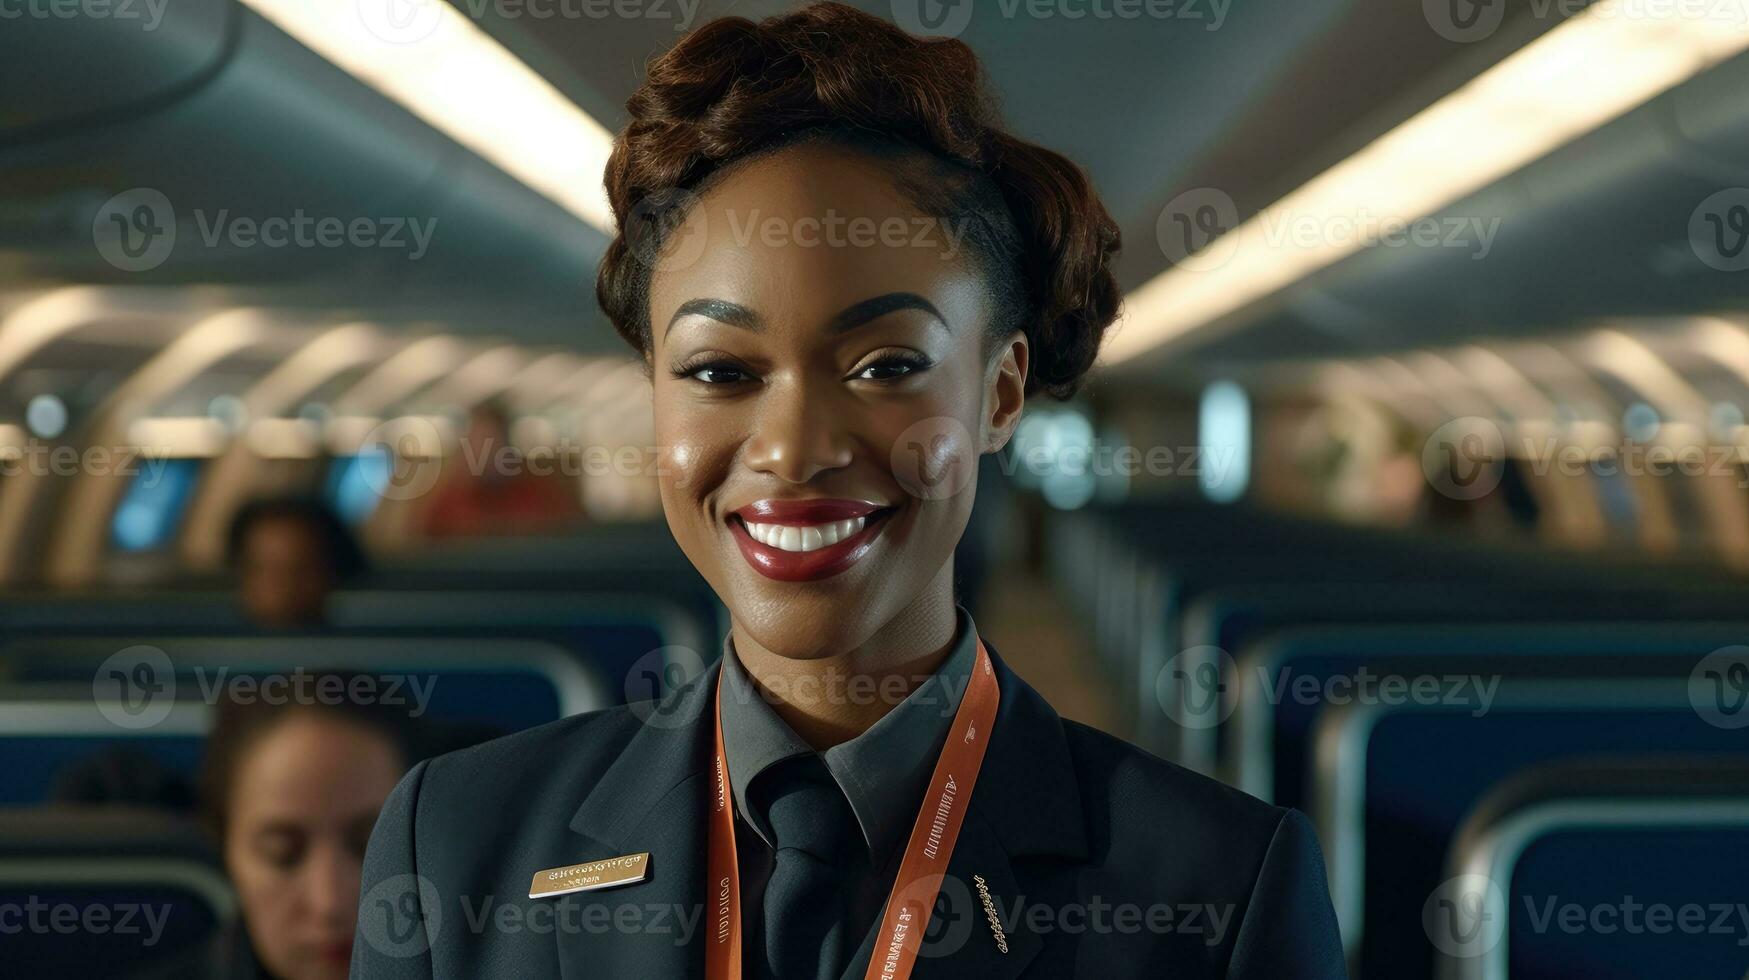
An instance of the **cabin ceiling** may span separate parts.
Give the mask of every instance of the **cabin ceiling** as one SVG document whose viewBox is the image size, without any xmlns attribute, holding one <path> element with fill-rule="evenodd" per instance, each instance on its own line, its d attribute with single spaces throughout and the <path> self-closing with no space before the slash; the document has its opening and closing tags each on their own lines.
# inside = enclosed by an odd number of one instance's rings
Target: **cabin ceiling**
<svg viewBox="0 0 1749 980">
<path fill-rule="evenodd" d="M 387 327 L 486 334 L 593 353 L 623 350 L 593 302 L 593 272 L 606 238 L 307 50 L 234 0 L 189 0 L 146 42 L 99 21 L 19 21 L 0 42 L 0 87 L 35 94 L 0 112 L 0 282 L 8 289 L 74 283 L 213 287 L 228 299 L 305 311 L 317 319 L 369 316 Z M 1068 153 L 1086 167 L 1126 237 L 1119 278 L 1131 290 L 1170 266 L 1154 232 L 1165 203 L 1189 188 L 1219 188 L 1248 216 L 1325 169 L 1557 23 L 1515 4 L 1485 41 L 1459 44 L 1430 27 L 1424 5 L 1387 0 L 1161 0 L 1162 17 L 1100 17 L 1116 0 L 1063 0 L 1052 10 L 1089 12 L 1079 19 L 1029 16 L 1026 2 L 979 3 L 959 36 L 980 53 L 1016 133 Z M 1677 93 L 1451 206 L 1439 220 L 1493 222 L 1486 262 L 1458 251 L 1370 248 L 1123 370 L 1135 380 L 1186 380 L 1287 358 L 1328 358 L 1565 328 L 1598 316 L 1675 314 L 1742 309 L 1749 280 L 1700 267 L 1687 252 L 1688 223 L 1698 191 L 1749 172 L 1749 63 L 1740 57 L 1687 84 Z M 113 193 L 139 186 L 162 188 L 179 202 L 267 216 L 302 206 L 339 212 L 426 214 L 443 223 L 427 262 L 349 248 L 211 256 L 138 274 L 116 269 L 94 252 L 88 217 Z M 646 62 L 687 27 L 719 15 L 765 16 L 789 6 L 775 0 L 649 0 L 641 17 L 593 17 L 589 4 L 548 4 L 570 16 L 512 16 L 522 5 L 454 2 L 609 129 L 617 129 Z M 892 18 L 907 1 L 861 2 L 866 10 Z M 1715 106 L 1732 93 L 1739 108 L 1722 114 Z"/>
</svg>

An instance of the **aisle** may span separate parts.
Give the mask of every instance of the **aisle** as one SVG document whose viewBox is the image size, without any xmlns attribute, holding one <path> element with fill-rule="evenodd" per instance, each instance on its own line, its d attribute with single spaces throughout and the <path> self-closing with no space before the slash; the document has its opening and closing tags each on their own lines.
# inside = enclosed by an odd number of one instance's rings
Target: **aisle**
<svg viewBox="0 0 1749 980">
<path fill-rule="evenodd" d="M 979 627 L 1011 667 L 1050 701 L 1060 715 L 1129 739 L 1132 734 L 1121 729 L 1114 691 L 1093 665 L 1089 638 L 1083 635 L 1079 623 L 1044 579 L 1027 573 L 1018 563 L 1007 563 L 995 570 L 977 616 Z"/>
</svg>

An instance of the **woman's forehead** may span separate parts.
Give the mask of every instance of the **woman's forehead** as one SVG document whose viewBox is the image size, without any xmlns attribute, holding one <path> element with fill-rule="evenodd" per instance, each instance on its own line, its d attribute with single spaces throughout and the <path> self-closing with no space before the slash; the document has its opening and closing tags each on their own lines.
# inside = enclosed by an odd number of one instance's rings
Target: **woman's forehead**
<svg viewBox="0 0 1749 980">
<path fill-rule="evenodd" d="M 669 237 L 653 272 L 650 309 L 653 330 L 660 335 L 679 306 L 700 298 L 724 299 L 757 308 L 779 306 L 777 312 L 825 319 L 851 304 L 891 292 L 914 292 L 955 304 L 969 274 L 965 223 L 924 213 L 897 187 L 886 162 L 842 147 L 808 143 L 753 160 L 709 186 Z"/>
</svg>

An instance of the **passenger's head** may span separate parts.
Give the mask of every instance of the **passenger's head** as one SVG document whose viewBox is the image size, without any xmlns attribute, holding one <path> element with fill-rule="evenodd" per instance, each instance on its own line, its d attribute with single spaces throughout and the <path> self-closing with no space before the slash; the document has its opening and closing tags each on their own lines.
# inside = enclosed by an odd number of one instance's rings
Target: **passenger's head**
<svg viewBox="0 0 1749 980">
<path fill-rule="evenodd" d="M 509 407 L 502 399 L 487 399 L 469 409 L 464 438 L 474 445 L 495 449 L 506 444 L 509 438 L 513 415 Z"/>
<path fill-rule="evenodd" d="M 462 439 L 471 458 L 497 460 L 508 454 L 515 455 L 518 451 L 510 438 L 514 415 L 509 405 L 502 399 L 492 398 L 475 405 L 469 411 Z M 491 465 L 469 476 L 469 484 L 476 487 L 509 481 L 510 475 L 506 467 Z"/>
<path fill-rule="evenodd" d="M 1030 394 L 1070 395 L 1090 368 L 1120 299 L 1111 270 L 1119 234 L 1079 167 L 1003 131 L 972 50 L 956 40 L 922 40 L 841 3 L 817 3 L 760 23 L 728 17 L 701 26 L 651 64 L 606 169 L 607 191 L 620 226 L 598 272 L 598 298 L 618 331 L 651 365 L 663 508 L 677 540 L 745 629 L 767 649 L 795 658 L 854 649 L 925 596 L 951 595 L 951 557 L 972 509 L 977 456 L 1005 445 Z M 743 507 L 756 524 L 824 524 L 846 511 L 773 514 L 761 502 L 831 497 L 872 506 L 850 564 L 829 574 L 769 555 L 744 527 Z M 811 541 L 797 525 L 793 545 L 825 544 L 825 529 Z"/>
<path fill-rule="evenodd" d="M 240 599 L 247 615 L 259 625 L 275 628 L 309 626 L 321 623 L 327 595 L 340 584 L 364 569 L 364 558 L 354 538 L 334 511 L 319 500 L 289 497 L 258 500 L 245 505 L 234 517 L 229 531 L 228 558 L 237 580 Z"/>
<path fill-rule="evenodd" d="M 347 702 L 323 691 L 347 691 L 350 678 L 342 674 L 306 674 L 303 698 L 220 704 L 199 779 L 201 818 L 218 843 L 239 900 L 251 947 L 268 973 L 281 980 L 314 980 L 347 976 L 359 902 L 362 858 L 379 809 L 414 757 L 415 733 L 404 708 Z"/>
</svg>

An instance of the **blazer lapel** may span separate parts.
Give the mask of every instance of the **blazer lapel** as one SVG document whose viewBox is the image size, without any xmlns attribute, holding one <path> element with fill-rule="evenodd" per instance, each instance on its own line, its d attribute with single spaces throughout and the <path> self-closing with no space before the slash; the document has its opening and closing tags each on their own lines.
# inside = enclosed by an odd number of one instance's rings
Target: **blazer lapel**
<svg viewBox="0 0 1749 980">
<path fill-rule="evenodd" d="M 634 706 L 643 724 L 584 799 L 568 826 L 575 836 L 575 862 L 645 851 L 650 852 L 649 874 L 643 882 L 553 899 L 565 904 L 558 922 L 572 926 L 556 929 L 561 976 L 572 979 L 647 976 L 676 977 L 703 975 L 706 831 L 711 709 L 720 662 L 649 710 Z"/>
<path fill-rule="evenodd" d="M 1016 869 L 986 816 L 974 802 L 961 830 L 914 975 L 917 980 L 971 977 L 1007 980 L 1020 976 L 1043 946 L 1041 937 L 1018 927 L 1006 917 L 1027 891 L 1022 883 L 1024 871 Z M 983 903 L 987 894 L 1002 930 L 1001 942 Z"/>
<path fill-rule="evenodd" d="M 1039 694 L 1009 670 L 986 641 L 1002 695 L 997 723 L 912 976 L 920 980 L 972 977 L 1008 980 L 1019 977 L 1043 948 L 1047 939 L 1025 929 L 1025 907 L 1030 904 L 1058 898 L 1039 894 L 1027 871 L 1030 859 L 1086 859 L 1087 843 L 1078 785 L 1059 718 Z M 874 923 L 843 979 L 860 980 L 876 950 L 880 922 Z M 1002 951 L 984 905 L 985 892 L 998 919 L 1007 952 Z"/>
</svg>

